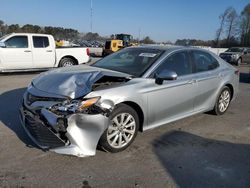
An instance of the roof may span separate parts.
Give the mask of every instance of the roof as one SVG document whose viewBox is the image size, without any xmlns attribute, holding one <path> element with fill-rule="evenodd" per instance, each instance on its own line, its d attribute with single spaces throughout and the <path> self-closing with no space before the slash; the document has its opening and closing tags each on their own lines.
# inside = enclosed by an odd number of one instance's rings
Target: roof
<svg viewBox="0 0 250 188">
<path fill-rule="evenodd" d="M 147 45 L 143 46 L 134 46 L 129 48 L 138 48 L 153 49 L 161 50 L 171 52 L 171 51 L 180 50 L 186 50 L 191 49 L 198 50 L 202 51 L 209 52 L 208 50 L 193 46 L 180 46 L 174 45 L 170 46 L 158 45 Z"/>
<path fill-rule="evenodd" d="M 138 48 L 153 49 L 167 51 L 169 52 L 177 50 L 186 49 L 198 49 L 202 50 L 202 49 L 194 47 L 186 46 L 177 46 L 175 45 L 171 46 L 155 45 L 147 45 L 143 46 L 134 46 L 129 48 Z"/>
<path fill-rule="evenodd" d="M 51 36 L 53 35 L 47 34 L 40 33 L 42 34 L 38 33 L 12 33 L 8 35 L 33 35 L 46 36 Z"/>
</svg>

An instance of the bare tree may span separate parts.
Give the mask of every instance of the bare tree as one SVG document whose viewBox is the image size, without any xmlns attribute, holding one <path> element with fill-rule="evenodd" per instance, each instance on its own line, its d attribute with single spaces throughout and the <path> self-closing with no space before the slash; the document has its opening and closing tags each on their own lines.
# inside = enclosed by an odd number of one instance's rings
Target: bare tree
<svg viewBox="0 0 250 188">
<path fill-rule="evenodd" d="M 230 7 L 226 16 L 225 24 L 226 24 L 227 40 L 227 44 L 229 44 L 231 37 L 237 38 L 233 35 L 235 35 L 237 30 L 237 25 L 238 21 L 237 23 L 238 16 L 236 10 L 234 8 Z"/>
<path fill-rule="evenodd" d="M 4 23 L 1 19 L 0 21 L 0 36 L 2 36 L 4 32 Z"/>
<path fill-rule="evenodd" d="M 220 38 L 223 32 L 225 21 L 228 14 L 231 8 L 230 6 L 229 8 L 227 8 L 224 12 L 224 13 L 219 16 L 220 22 L 220 26 L 216 33 L 216 45 L 218 48 Z"/>
<path fill-rule="evenodd" d="M 240 27 L 241 31 L 241 41 L 242 45 L 246 46 L 250 46 L 250 4 L 246 5 L 244 9 L 241 13 L 241 23 Z"/>
</svg>

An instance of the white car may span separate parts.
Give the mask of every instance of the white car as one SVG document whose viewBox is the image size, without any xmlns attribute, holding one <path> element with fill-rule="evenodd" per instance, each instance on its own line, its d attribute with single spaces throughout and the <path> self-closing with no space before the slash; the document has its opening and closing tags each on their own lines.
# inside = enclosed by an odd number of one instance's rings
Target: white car
<svg viewBox="0 0 250 188">
<path fill-rule="evenodd" d="M 89 52 L 89 48 L 79 47 L 64 47 L 56 48 L 55 41 L 52 35 L 39 34 L 23 33 L 13 33 L 0 38 L 0 72 L 9 72 L 29 70 L 46 69 L 56 67 L 62 67 L 86 63 L 90 61 Z"/>
</svg>

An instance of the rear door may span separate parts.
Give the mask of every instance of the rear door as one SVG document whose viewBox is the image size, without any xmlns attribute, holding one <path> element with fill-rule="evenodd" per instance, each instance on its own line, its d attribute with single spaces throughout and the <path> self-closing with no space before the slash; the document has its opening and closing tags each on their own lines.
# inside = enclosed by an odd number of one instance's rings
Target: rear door
<svg viewBox="0 0 250 188">
<path fill-rule="evenodd" d="M 55 41 L 50 41 L 48 36 L 41 36 L 33 35 L 32 38 L 33 57 L 33 60 L 35 68 L 46 68 L 53 67 L 55 62 L 55 46 L 51 43 Z"/>
<path fill-rule="evenodd" d="M 210 54 L 206 52 L 199 50 L 192 50 L 191 55 L 192 53 L 192 59 L 194 66 L 195 71 L 194 78 L 194 79 L 197 83 L 197 89 L 195 97 L 194 106 L 194 110 L 197 111 L 201 111 L 205 110 L 214 106 L 214 100 L 218 97 L 215 95 L 217 95 L 216 91 L 217 91 L 220 84 L 220 80 L 222 79 L 223 75 L 220 71 L 219 68 L 219 64 L 215 58 Z"/>
<path fill-rule="evenodd" d="M 24 69 L 33 68 L 32 55 L 31 44 L 30 46 L 28 35 L 17 35 L 13 36 L 4 41 L 6 46 L 6 48 L 2 48 L 3 56 L 3 60 L 4 68 L 7 69 Z"/>
</svg>

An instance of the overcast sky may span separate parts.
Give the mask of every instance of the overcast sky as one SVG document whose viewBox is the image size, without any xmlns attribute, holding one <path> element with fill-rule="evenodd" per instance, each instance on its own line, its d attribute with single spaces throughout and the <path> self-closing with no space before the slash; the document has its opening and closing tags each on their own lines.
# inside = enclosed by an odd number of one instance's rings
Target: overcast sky
<svg viewBox="0 0 250 188">
<path fill-rule="evenodd" d="M 141 37 L 149 36 L 156 41 L 165 41 L 169 40 L 174 42 L 177 38 L 192 38 L 208 40 L 214 39 L 216 30 L 219 26 L 219 16 L 228 6 L 233 6 L 239 14 L 249 2 L 249 0 L 92 0 L 93 4 L 93 32 L 97 32 L 101 35 L 109 35 L 119 33 L 127 33 L 132 34 L 136 39 L 139 35 L 139 29 L 141 32 Z M 12 24 L 16 23 L 22 25 L 29 23 L 44 26 L 55 26 L 68 27 L 79 30 L 81 32 L 90 32 L 90 4 L 91 0 L 7 0 L 1 0 L 0 5 L 0 19 L 8 24 Z"/>
</svg>

